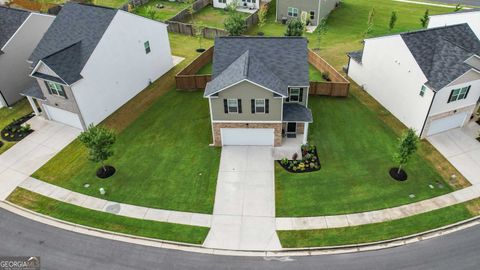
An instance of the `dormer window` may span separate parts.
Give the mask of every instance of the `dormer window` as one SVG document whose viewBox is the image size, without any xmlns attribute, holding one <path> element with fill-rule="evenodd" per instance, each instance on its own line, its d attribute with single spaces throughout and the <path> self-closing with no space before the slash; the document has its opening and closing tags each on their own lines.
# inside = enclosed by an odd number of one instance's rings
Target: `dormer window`
<svg viewBox="0 0 480 270">
<path fill-rule="evenodd" d="M 301 88 L 290 88 L 289 91 L 289 97 L 287 101 L 290 102 L 302 102 L 302 96 L 303 92 Z"/>
<path fill-rule="evenodd" d="M 65 91 L 62 85 L 54 82 L 49 81 L 45 81 L 45 84 L 49 93 L 53 95 L 60 96 L 64 98 L 67 98 Z"/>
</svg>

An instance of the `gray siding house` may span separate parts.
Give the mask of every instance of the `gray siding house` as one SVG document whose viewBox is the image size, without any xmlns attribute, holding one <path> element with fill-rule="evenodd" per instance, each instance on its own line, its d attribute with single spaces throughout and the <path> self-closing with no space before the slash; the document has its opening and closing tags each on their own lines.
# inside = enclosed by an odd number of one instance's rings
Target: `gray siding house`
<svg viewBox="0 0 480 270">
<path fill-rule="evenodd" d="M 215 41 L 215 45 L 213 61 L 213 79 L 207 84 L 204 95 L 209 101 L 211 117 L 213 140 L 213 145 L 217 146 L 232 145 L 258 145 L 279 146 L 288 138 L 303 137 L 303 142 L 306 143 L 308 134 L 308 126 L 313 120 L 311 111 L 307 108 L 308 102 L 309 81 L 307 43 L 306 39 L 297 37 L 218 37 Z"/>
<path fill-rule="evenodd" d="M 17 9 L 0 6 L 0 102 L 0 107 L 11 106 L 23 97 L 19 94 L 32 83 L 33 79 L 29 77 L 30 70 L 30 66 L 27 60 L 41 39 L 43 35 L 54 20 L 54 16 L 45 15 Z"/>
<path fill-rule="evenodd" d="M 294 18 L 302 19 L 302 13 L 304 13 L 311 26 L 317 26 L 320 20 L 328 15 L 336 6 L 340 1 L 338 0 L 277 0 L 276 9 L 276 17 L 278 22 L 287 21 Z"/>
</svg>

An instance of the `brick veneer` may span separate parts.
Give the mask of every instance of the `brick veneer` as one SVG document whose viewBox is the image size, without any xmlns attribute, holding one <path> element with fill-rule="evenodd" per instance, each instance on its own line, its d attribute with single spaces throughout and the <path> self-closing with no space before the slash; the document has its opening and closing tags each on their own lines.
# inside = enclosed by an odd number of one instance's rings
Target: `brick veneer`
<svg viewBox="0 0 480 270">
<path fill-rule="evenodd" d="M 214 142 L 214 146 L 222 146 L 220 129 L 223 128 L 271 128 L 275 129 L 275 133 L 274 146 L 280 146 L 282 143 L 282 123 L 212 123 L 213 125 Z"/>
</svg>

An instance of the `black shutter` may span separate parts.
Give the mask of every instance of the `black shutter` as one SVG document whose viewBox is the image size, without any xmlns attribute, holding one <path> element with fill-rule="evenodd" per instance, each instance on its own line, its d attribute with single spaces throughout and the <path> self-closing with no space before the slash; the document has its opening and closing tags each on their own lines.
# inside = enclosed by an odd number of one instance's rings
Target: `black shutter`
<svg viewBox="0 0 480 270">
<path fill-rule="evenodd" d="M 289 102 L 290 100 L 290 89 L 287 90 L 287 95 L 286 102 Z"/>
<path fill-rule="evenodd" d="M 44 81 L 44 83 L 46 87 L 49 94 L 52 94 L 51 90 L 47 82 L 48 81 Z"/>
<path fill-rule="evenodd" d="M 225 99 L 223 100 L 224 104 L 224 111 L 227 115 L 228 114 L 228 110 L 227 99 Z"/>
<path fill-rule="evenodd" d="M 63 95 L 65 99 L 68 99 L 66 92 L 63 86 L 61 84 L 60 86 L 62 90 L 63 94 Z"/>
<path fill-rule="evenodd" d="M 471 86 L 468 86 L 468 88 L 465 94 L 465 98 L 463 99 L 466 99 L 469 93 Z"/>
<path fill-rule="evenodd" d="M 303 88 L 300 88 L 299 93 L 299 102 L 302 102 L 303 98 Z"/>
<path fill-rule="evenodd" d="M 269 113 L 269 99 L 265 99 L 265 113 Z"/>
<path fill-rule="evenodd" d="M 238 100 L 238 113 L 242 113 L 242 102 L 241 101 L 243 100 L 239 99 Z"/>
<path fill-rule="evenodd" d="M 452 90 L 448 99 L 448 102 L 446 103 L 450 103 L 451 101 L 451 100 L 454 90 Z"/>
<path fill-rule="evenodd" d="M 255 99 L 251 99 L 251 113 L 254 114 L 255 114 Z"/>
</svg>

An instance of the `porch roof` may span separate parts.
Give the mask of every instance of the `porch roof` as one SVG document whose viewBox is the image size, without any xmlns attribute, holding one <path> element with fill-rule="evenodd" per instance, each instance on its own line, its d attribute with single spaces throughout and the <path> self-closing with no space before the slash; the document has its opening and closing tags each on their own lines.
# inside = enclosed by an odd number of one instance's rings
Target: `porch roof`
<svg viewBox="0 0 480 270">
<path fill-rule="evenodd" d="M 31 86 L 30 86 L 21 93 L 21 95 L 29 97 L 31 97 L 42 100 L 45 100 L 45 98 L 41 89 L 37 81 L 34 81 Z"/>
<path fill-rule="evenodd" d="M 312 113 L 310 109 L 300 104 L 296 103 L 284 103 L 283 108 L 283 121 L 288 122 L 306 122 L 310 123 L 313 122 L 313 118 Z"/>
</svg>

